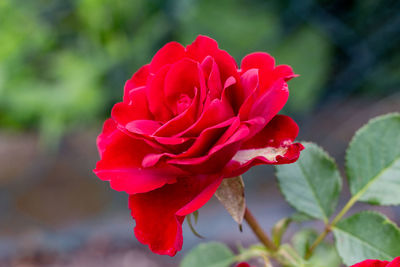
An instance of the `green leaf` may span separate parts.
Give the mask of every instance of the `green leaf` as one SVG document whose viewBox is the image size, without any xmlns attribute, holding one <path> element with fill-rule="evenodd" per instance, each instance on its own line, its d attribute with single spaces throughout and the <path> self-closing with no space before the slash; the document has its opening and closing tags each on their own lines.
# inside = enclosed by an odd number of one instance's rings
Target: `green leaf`
<svg viewBox="0 0 400 267">
<path fill-rule="evenodd" d="M 203 266 L 212 267 L 229 267 L 235 260 L 235 256 L 231 250 L 225 245 L 221 243 L 215 242 L 210 242 L 208 243 L 203 243 L 199 245 L 192 250 L 185 256 L 180 265 L 180 267 L 205 267 Z"/>
<path fill-rule="evenodd" d="M 286 231 L 292 221 L 292 219 L 290 218 L 284 218 L 280 220 L 273 226 L 272 231 L 272 238 L 276 246 L 277 244 L 278 248 L 281 243 L 281 240 L 283 235 Z"/>
<path fill-rule="evenodd" d="M 352 216 L 341 221 L 332 229 L 335 237 L 337 249 L 345 264 L 351 265 L 366 259 L 370 259 L 391 260 L 395 257 L 400 255 L 400 231 L 398 227 L 386 217 L 376 212 L 366 211 L 352 215 Z"/>
<path fill-rule="evenodd" d="M 315 248 L 312 255 L 308 261 L 307 260 L 306 266 L 313 267 L 339 267 L 341 263 L 341 260 L 334 246 L 327 242 L 322 242 L 319 246 Z M 302 257 L 304 257 L 308 249 L 313 243 L 317 239 L 318 233 L 313 229 L 305 229 L 296 233 L 293 237 L 292 242 L 294 247 Z"/>
<path fill-rule="evenodd" d="M 311 221 L 315 219 L 306 214 L 302 212 L 296 212 L 294 213 L 290 216 L 290 219 L 294 222 L 298 223 L 302 223 L 307 221 Z"/>
<path fill-rule="evenodd" d="M 275 255 L 279 262 L 281 262 L 282 266 L 287 267 L 305 267 L 305 260 L 301 257 L 297 251 L 288 244 L 282 244 L 279 248 L 278 252 Z"/>
<path fill-rule="evenodd" d="M 359 130 L 352 139 L 346 154 L 346 171 L 349 182 L 351 192 L 358 200 L 381 205 L 400 205 L 400 113 L 395 113 L 378 117 L 373 119 Z"/>
<path fill-rule="evenodd" d="M 326 242 L 322 242 L 314 251 L 313 254 L 309 260 L 307 262 L 307 266 L 314 267 L 337 267 L 341 266 L 342 261 L 334 245 Z"/>
<path fill-rule="evenodd" d="M 276 172 L 280 188 L 287 201 L 299 211 L 304 213 L 314 218 L 321 219 L 326 222 L 335 209 L 338 201 L 338 197 L 341 189 L 341 179 L 340 174 L 333 159 L 322 149 L 313 143 L 303 143 L 305 149 L 297 162 L 287 165 L 280 165 L 276 167 Z"/>
<path fill-rule="evenodd" d="M 306 252 L 308 249 L 312 244 L 317 237 L 318 233 L 313 229 L 303 229 L 298 232 L 294 235 L 292 239 L 292 243 L 297 252 L 303 257 L 305 256 Z"/>
<path fill-rule="evenodd" d="M 246 206 L 244 194 L 244 184 L 241 176 L 237 176 L 232 178 L 224 179 L 219 187 L 216 192 L 215 195 L 232 217 L 239 225 L 242 224 Z"/>
</svg>

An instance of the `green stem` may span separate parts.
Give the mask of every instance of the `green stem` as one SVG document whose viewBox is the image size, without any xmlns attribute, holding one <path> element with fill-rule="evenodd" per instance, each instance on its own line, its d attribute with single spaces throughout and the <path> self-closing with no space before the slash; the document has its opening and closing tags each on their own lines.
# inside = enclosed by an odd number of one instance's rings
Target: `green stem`
<svg viewBox="0 0 400 267">
<path fill-rule="evenodd" d="M 343 208 L 332 221 L 330 225 L 331 225 L 331 227 L 335 226 L 349 210 L 358 200 L 361 196 L 363 194 L 356 194 L 351 198 Z M 363 191 L 362 193 L 364 193 Z"/>
<path fill-rule="evenodd" d="M 260 240 L 263 246 L 260 249 L 265 252 L 256 252 L 254 247 L 250 249 L 253 253 L 257 254 L 265 259 L 268 264 L 268 257 L 274 258 L 278 262 L 284 266 L 297 266 L 295 267 L 304 266 L 301 264 L 299 264 L 299 260 L 302 261 L 301 256 L 293 256 L 293 254 L 298 254 L 294 250 L 289 247 L 285 245 L 278 247 L 271 240 L 261 227 L 258 222 L 248 208 L 246 206 L 244 217 L 245 220 L 259 240 Z M 246 253 L 246 252 L 240 256 L 244 257 L 251 255 Z M 293 253 L 289 253 L 291 250 Z M 287 250 L 290 248 L 290 251 Z"/>
<path fill-rule="evenodd" d="M 322 242 L 332 229 L 342 218 L 357 201 L 361 196 L 364 192 L 364 189 L 357 194 L 352 197 L 330 223 L 327 224 L 324 231 L 320 234 L 314 242 L 309 248 L 305 256 L 305 259 L 309 259 L 311 256 L 316 247 Z"/>
</svg>

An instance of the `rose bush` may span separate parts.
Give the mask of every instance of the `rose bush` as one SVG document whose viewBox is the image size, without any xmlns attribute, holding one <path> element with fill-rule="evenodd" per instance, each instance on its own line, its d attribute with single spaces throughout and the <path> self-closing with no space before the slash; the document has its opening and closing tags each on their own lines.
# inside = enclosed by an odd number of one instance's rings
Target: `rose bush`
<svg viewBox="0 0 400 267">
<path fill-rule="evenodd" d="M 112 108 L 111 118 L 106 121 L 97 141 L 98 148 L 101 158 L 94 171 L 99 178 L 109 182 L 112 188 L 129 194 L 129 205 L 132 216 L 136 222 L 134 232 L 140 242 L 148 245 L 153 252 L 173 256 L 182 248 L 182 223 L 187 215 L 197 210 L 211 198 L 223 179 L 240 175 L 256 164 L 281 164 L 295 162 L 304 146 L 293 142 L 298 133 L 298 126 L 290 117 L 276 114 L 285 106 L 289 94 L 287 82 L 295 76 L 291 68 L 286 65 L 275 66 L 274 58 L 266 53 L 253 53 L 244 57 L 239 68 L 233 58 L 225 51 L 219 49 L 216 41 L 205 36 L 199 36 L 192 44 L 185 47 L 175 42 L 168 43 L 155 54 L 151 63 L 140 68 L 125 85 L 123 100 Z"/>
<path fill-rule="evenodd" d="M 351 266 L 354 267 L 400 267 L 400 257 L 398 257 L 393 260 L 394 261 L 388 262 L 390 261 L 371 260 L 366 260 L 360 263 Z"/>
</svg>

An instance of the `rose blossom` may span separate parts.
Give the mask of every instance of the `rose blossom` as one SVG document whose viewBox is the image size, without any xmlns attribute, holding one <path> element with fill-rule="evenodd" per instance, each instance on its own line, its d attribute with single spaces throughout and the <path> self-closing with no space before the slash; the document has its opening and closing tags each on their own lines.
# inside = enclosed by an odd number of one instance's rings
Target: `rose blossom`
<svg viewBox="0 0 400 267">
<path fill-rule="evenodd" d="M 238 263 L 235 267 L 253 267 L 251 266 L 246 262 L 242 262 Z"/>
<path fill-rule="evenodd" d="M 388 262 L 390 261 L 371 260 L 366 260 L 357 264 L 350 266 L 353 267 L 400 267 L 400 257 L 398 257 L 393 260 L 394 261 Z"/>
<path fill-rule="evenodd" d="M 104 124 L 103 130 L 96 141 L 101 158 L 94 171 L 99 178 L 110 182 L 110 186 L 117 191 L 123 191 L 130 195 L 129 204 L 132 216 L 136 222 L 134 232 L 140 242 L 148 245 L 153 252 L 173 256 L 182 248 L 182 223 L 187 215 L 197 210 L 211 198 L 223 179 L 240 175 L 256 164 L 282 164 L 295 162 L 304 146 L 293 142 L 298 133 L 298 126 L 289 116 L 277 115 L 288 99 L 288 87 L 286 82 L 296 76 L 288 65 L 275 66 L 275 60 L 266 53 L 252 53 L 243 58 L 240 68 L 227 52 L 218 48 L 217 42 L 207 36 L 198 36 L 196 40 L 185 48 L 177 42 L 168 43 L 156 53 L 150 64 L 141 67 L 125 84 L 123 101 L 114 105 L 110 118 Z"/>
</svg>

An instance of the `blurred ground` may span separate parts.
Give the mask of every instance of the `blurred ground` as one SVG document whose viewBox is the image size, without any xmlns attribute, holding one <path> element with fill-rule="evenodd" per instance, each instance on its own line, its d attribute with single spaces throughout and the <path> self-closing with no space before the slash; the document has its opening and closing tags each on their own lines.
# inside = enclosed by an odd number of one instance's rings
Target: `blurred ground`
<svg viewBox="0 0 400 267">
<path fill-rule="evenodd" d="M 212 0 L 68 0 L 1 0 L 0 5 L 0 266 L 127 266 L 138 267 L 177 266 L 182 254 L 201 240 L 193 236 L 185 223 L 184 230 L 184 251 L 174 258 L 153 255 L 146 247 L 138 244 L 133 234 L 134 221 L 130 217 L 125 194 L 110 190 L 108 184 L 97 179 L 92 172 L 98 157 L 95 145 L 95 139 L 100 130 L 102 121 L 109 116 L 111 105 L 121 99 L 124 83 L 138 67 L 150 61 L 153 54 L 167 41 L 174 40 L 187 44 L 191 43 L 198 34 L 206 34 L 216 39 L 222 48 L 227 50 L 239 61 L 245 54 L 255 51 L 267 51 L 277 59 L 278 64 L 290 64 L 300 76 L 289 83 L 291 95 L 284 112 L 294 117 L 300 126 L 299 140 L 313 141 L 325 148 L 337 161 L 339 166 L 343 168 L 344 152 L 349 141 L 356 130 L 374 116 L 400 110 L 400 2 L 395 0 L 380 1 L 358 0 L 307 0 L 303 1 L 289 0 L 222 0 L 217 2 Z M 245 175 L 247 199 L 250 207 L 266 228 L 270 228 L 276 221 L 293 211 L 284 201 L 275 183 L 272 166 L 258 166 Z M 256 241 L 245 225 L 243 234 L 214 198 L 201 209 L 197 230 L 209 240 L 227 241 L 233 247 L 238 239 L 247 244 Z M 382 209 L 395 222 L 400 223 L 400 210 L 388 207 Z M 348 191 L 345 186 L 341 204 L 348 198 Z M 367 207 L 359 204 L 358 209 Z"/>
</svg>

